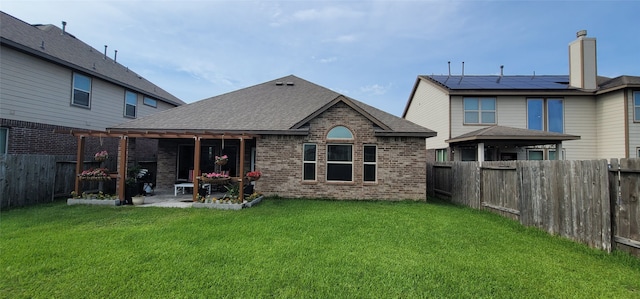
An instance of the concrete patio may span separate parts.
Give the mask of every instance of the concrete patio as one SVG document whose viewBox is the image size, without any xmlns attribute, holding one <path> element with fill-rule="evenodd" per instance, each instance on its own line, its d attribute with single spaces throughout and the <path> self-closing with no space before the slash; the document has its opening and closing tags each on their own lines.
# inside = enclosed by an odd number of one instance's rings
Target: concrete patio
<svg viewBox="0 0 640 299">
<path fill-rule="evenodd" d="M 146 196 L 143 204 L 137 207 L 161 207 L 184 208 L 189 208 L 193 206 L 193 199 L 192 194 L 188 193 L 175 195 L 171 191 L 167 192 L 154 193 L 152 196 Z M 211 197 L 219 198 L 223 197 L 225 193 L 212 192 Z"/>
</svg>

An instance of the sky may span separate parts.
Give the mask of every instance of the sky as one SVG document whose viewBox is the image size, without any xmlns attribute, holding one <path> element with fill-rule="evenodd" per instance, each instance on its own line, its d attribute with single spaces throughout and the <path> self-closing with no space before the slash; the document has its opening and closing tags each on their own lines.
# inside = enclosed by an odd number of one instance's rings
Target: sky
<svg viewBox="0 0 640 299">
<path fill-rule="evenodd" d="M 461 74 L 464 61 L 464 75 L 498 75 L 502 64 L 506 75 L 568 75 L 568 44 L 576 38 L 576 32 L 583 29 L 597 39 L 598 75 L 612 77 L 623 75 L 640 76 L 640 46 L 639 21 L 640 1 L 554 1 L 482 1 L 478 0 L 442 1 L 316 1 L 112 0 L 63 1 L 59 0 L 1 0 L 0 10 L 31 24 L 53 24 L 62 28 L 61 21 L 67 21 L 66 31 L 100 51 L 108 44 L 108 55 L 113 58 L 114 50 L 118 50 L 117 61 L 184 101 L 189 103 L 291 75 L 297 76 L 398 116 L 402 115 L 418 75 L 449 74 L 449 66 L 453 75 Z"/>
</svg>

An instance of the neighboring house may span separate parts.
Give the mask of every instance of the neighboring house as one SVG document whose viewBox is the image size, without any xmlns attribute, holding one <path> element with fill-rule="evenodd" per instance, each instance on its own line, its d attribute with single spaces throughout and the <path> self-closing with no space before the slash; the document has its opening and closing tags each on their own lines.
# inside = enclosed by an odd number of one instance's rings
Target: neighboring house
<svg viewBox="0 0 640 299">
<path fill-rule="evenodd" d="M 75 155 L 77 141 L 68 132 L 75 129 L 104 131 L 107 127 L 182 105 L 184 102 L 107 56 L 106 49 L 102 52 L 89 46 L 66 31 L 64 21 L 62 29 L 52 25 L 31 25 L 0 11 L 0 154 L 32 154 Z M 117 140 L 93 138 L 87 144 L 87 157 L 102 149 L 117 151 Z M 157 145 L 153 142 L 142 142 L 138 149 L 144 147 L 148 155 L 154 155 Z"/>
<path fill-rule="evenodd" d="M 521 160 L 633 158 L 640 157 L 640 76 L 623 76 L 612 78 L 598 77 L 596 66 L 596 39 L 586 37 L 586 31 L 580 31 L 576 40 L 569 44 L 570 75 L 529 75 L 515 76 L 493 75 L 464 75 L 418 76 L 402 117 L 437 131 L 439 136 L 426 140 L 429 160 L 445 161 L 450 160 Z M 556 151 L 563 152 L 559 156 Z"/>
<path fill-rule="evenodd" d="M 425 140 L 437 134 L 433 131 L 297 77 L 288 76 L 282 78 L 196 102 L 108 128 L 104 135 L 157 138 L 159 142 L 156 192 L 174 192 L 174 184 L 197 180 L 200 173 L 228 171 L 230 176 L 241 178 L 250 170 L 256 169 L 262 172 L 262 178 L 255 183 L 258 190 L 267 195 L 278 195 L 288 197 L 301 197 L 347 199 L 403 199 L 426 200 L 426 177 Z M 224 166 L 215 166 L 215 156 L 229 156 L 229 162 Z"/>
</svg>

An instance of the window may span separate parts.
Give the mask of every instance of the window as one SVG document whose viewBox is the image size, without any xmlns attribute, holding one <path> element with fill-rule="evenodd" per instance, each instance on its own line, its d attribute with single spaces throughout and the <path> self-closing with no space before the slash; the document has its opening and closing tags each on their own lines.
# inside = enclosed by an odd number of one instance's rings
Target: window
<svg viewBox="0 0 640 299">
<path fill-rule="evenodd" d="M 496 124 L 496 98 L 463 98 L 464 112 L 464 124 Z"/>
<path fill-rule="evenodd" d="M 543 109 L 544 105 L 542 99 L 528 99 L 527 101 L 528 129 L 533 130 L 544 130 L 544 126 Z"/>
<path fill-rule="evenodd" d="M 363 176 L 363 181 L 368 182 L 375 182 L 377 179 L 376 171 L 377 173 L 377 149 L 375 145 L 365 145 L 364 148 Z"/>
<path fill-rule="evenodd" d="M 640 91 L 636 91 L 635 93 L 634 91 L 634 121 L 639 122 L 640 122 Z"/>
<path fill-rule="evenodd" d="M 637 148 L 637 158 L 640 158 L 640 148 Z"/>
<path fill-rule="evenodd" d="M 315 181 L 316 179 L 317 152 L 316 148 L 316 144 L 303 144 L 303 180 L 308 181 Z"/>
<path fill-rule="evenodd" d="M 542 150 L 529 150 L 528 153 L 528 160 L 544 160 L 544 151 Z"/>
<path fill-rule="evenodd" d="M 143 100 L 143 104 L 152 107 L 157 108 L 157 101 L 154 99 L 148 97 L 144 97 Z"/>
<path fill-rule="evenodd" d="M 528 129 L 533 130 L 537 130 L 561 133 L 564 133 L 564 115 L 563 100 L 558 98 L 551 98 L 547 99 L 539 98 L 531 98 L 527 100 L 527 119 Z"/>
<path fill-rule="evenodd" d="M 436 161 L 440 162 L 449 160 L 447 158 L 447 149 L 436 149 Z"/>
<path fill-rule="evenodd" d="M 327 147 L 327 181 L 352 181 L 353 167 L 353 163 L 352 145 L 348 144 L 329 144 Z"/>
<path fill-rule="evenodd" d="M 548 153 L 549 157 L 549 160 L 556 160 L 556 150 L 554 149 L 550 149 Z M 565 160 L 565 158 L 566 154 L 564 148 L 561 153 L 562 154 L 561 159 L 561 160 Z"/>
<path fill-rule="evenodd" d="M 137 94 L 130 91 L 126 91 L 125 94 L 125 116 L 135 118 L 136 116 L 137 102 Z"/>
<path fill-rule="evenodd" d="M 72 101 L 72 105 L 75 105 L 90 108 L 91 79 L 88 77 L 77 73 L 73 73 L 73 86 Z"/>
<path fill-rule="evenodd" d="M 461 154 L 461 161 L 476 161 L 476 149 L 474 148 L 463 148 L 460 150 Z"/>
<path fill-rule="evenodd" d="M 353 135 L 349 129 L 343 126 L 337 126 L 332 129 L 331 129 L 327 135 L 327 139 L 353 139 Z"/>
<path fill-rule="evenodd" d="M 8 141 L 9 129 L 7 128 L 0 128 L 0 154 L 6 154 L 8 150 Z"/>
</svg>

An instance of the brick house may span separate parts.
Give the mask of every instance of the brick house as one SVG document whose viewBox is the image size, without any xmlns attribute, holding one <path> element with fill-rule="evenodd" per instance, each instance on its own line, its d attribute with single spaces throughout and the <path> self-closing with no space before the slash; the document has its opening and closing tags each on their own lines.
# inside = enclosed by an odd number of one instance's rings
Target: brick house
<svg viewBox="0 0 640 299">
<path fill-rule="evenodd" d="M 257 190 L 265 194 L 297 198 L 304 197 L 344 199 L 426 200 L 426 176 L 425 139 L 437 135 L 433 131 L 292 75 L 175 108 L 109 128 L 103 134 L 114 136 L 157 138 L 159 148 L 156 181 L 156 192 L 172 192 L 175 183 L 192 181 L 197 185 L 199 172 L 228 172 L 230 176 L 241 178 L 247 171 L 256 169 L 262 172 L 262 178 L 254 183 Z M 229 162 L 223 166 L 215 165 L 215 156 L 229 156 Z M 120 156 L 127 154 L 122 150 Z"/>
</svg>

